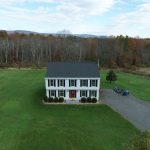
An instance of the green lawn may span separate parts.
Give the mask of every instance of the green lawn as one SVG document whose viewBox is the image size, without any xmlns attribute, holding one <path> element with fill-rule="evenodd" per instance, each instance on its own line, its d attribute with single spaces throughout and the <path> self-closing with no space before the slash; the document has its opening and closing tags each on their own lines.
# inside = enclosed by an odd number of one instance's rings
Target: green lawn
<svg viewBox="0 0 150 150">
<path fill-rule="evenodd" d="M 41 70 L 26 70 L 22 71 L 16 70 L 0 70 L 0 150 L 68 150 L 125 150 L 125 145 L 133 136 L 139 132 L 139 131 L 126 120 L 122 118 L 119 114 L 113 111 L 105 105 L 83 106 L 78 106 L 74 105 L 70 106 L 66 105 L 56 106 L 44 106 L 41 104 L 41 100 L 45 91 L 44 88 L 44 77 L 45 71 Z"/>
<path fill-rule="evenodd" d="M 145 77 L 138 75 L 128 73 L 120 72 L 116 72 L 117 76 L 118 76 L 118 80 L 116 81 L 111 83 L 111 84 L 105 80 L 106 76 L 106 75 L 108 71 L 103 70 L 102 72 L 101 70 L 101 88 L 112 88 L 112 89 L 116 86 L 120 87 L 124 89 L 128 89 L 131 93 L 132 94 L 138 98 L 139 98 L 143 100 L 150 101 L 150 79 L 146 79 Z"/>
</svg>

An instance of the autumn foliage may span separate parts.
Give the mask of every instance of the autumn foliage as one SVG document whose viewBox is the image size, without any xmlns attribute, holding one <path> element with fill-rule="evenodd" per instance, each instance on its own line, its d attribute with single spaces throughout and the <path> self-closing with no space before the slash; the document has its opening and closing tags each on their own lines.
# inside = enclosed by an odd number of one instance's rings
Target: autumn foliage
<svg viewBox="0 0 150 150">
<path fill-rule="evenodd" d="M 32 66 L 39 67 L 47 66 L 46 65 L 48 61 L 95 61 L 100 60 L 100 65 L 107 67 L 122 67 L 129 68 L 133 66 L 150 66 L 150 39 L 131 38 L 127 36 L 121 36 L 105 38 L 84 38 L 73 36 L 55 36 L 51 35 L 29 34 L 23 34 L 13 33 L 9 34 L 5 31 L 0 31 L 0 66 L 28 67 Z"/>
</svg>

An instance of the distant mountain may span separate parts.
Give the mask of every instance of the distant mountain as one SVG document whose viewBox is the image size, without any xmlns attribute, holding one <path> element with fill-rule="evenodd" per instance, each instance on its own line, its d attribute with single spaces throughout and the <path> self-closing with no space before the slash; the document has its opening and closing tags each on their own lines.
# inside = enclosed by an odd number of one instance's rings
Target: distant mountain
<svg viewBox="0 0 150 150">
<path fill-rule="evenodd" d="M 18 33 L 21 34 L 28 34 L 26 35 L 33 34 L 39 34 L 47 36 L 47 35 L 60 36 L 67 36 L 65 37 L 70 36 L 75 36 L 83 38 L 111 38 L 108 36 L 103 35 L 97 36 L 99 35 L 85 34 L 70 34 L 72 33 L 68 34 L 56 33 L 41 33 L 32 31 L 22 30 L 15 30 L 11 31 L 7 31 L 8 34 Z"/>
<path fill-rule="evenodd" d="M 40 34 L 40 33 L 32 31 L 20 30 L 14 30 L 12 31 L 7 31 L 8 34 L 16 33 L 25 34 Z"/>
</svg>

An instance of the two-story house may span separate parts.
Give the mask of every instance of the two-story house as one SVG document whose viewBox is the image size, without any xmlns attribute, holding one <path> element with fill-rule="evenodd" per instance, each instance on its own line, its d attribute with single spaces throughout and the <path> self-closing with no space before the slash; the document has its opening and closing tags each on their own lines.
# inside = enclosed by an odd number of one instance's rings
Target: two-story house
<svg viewBox="0 0 150 150">
<path fill-rule="evenodd" d="M 80 100 L 82 96 L 83 97 L 89 97 L 93 98 L 94 96 L 98 101 L 99 97 L 100 81 L 99 69 L 97 64 L 92 62 L 49 62 L 45 79 L 46 92 L 46 96 L 49 97 L 64 97 L 65 100 Z"/>
</svg>

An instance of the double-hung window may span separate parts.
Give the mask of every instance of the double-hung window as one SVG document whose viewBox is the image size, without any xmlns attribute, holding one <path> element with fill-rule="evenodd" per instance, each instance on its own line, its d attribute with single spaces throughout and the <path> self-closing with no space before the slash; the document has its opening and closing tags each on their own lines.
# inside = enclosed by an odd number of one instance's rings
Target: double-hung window
<svg viewBox="0 0 150 150">
<path fill-rule="evenodd" d="M 87 97 L 87 91 L 85 90 L 81 90 L 80 93 L 80 97 Z"/>
<path fill-rule="evenodd" d="M 49 88 L 51 86 L 56 86 L 56 83 L 54 79 L 48 79 L 48 84 Z"/>
<path fill-rule="evenodd" d="M 54 90 L 50 90 L 49 92 L 49 96 L 52 97 L 56 97 L 56 91 Z"/>
<path fill-rule="evenodd" d="M 65 97 L 65 90 L 59 90 L 58 92 L 58 96 L 61 97 Z"/>
<path fill-rule="evenodd" d="M 93 86 L 97 87 L 97 80 L 90 80 L 90 86 L 92 87 Z"/>
<path fill-rule="evenodd" d="M 90 98 L 91 97 L 97 97 L 97 91 L 96 90 L 93 90 L 89 91 Z"/>
<path fill-rule="evenodd" d="M 76 80 L 69 80 L 69 87 L 73 86 L 76 87 Z"/>
<path fill-rule="evenodd" d="M 63 79 L 59 80 L 58 81 L 58 87 L 61 86 L 65 87 L 65 80 Z"/>
<path fill-rule="evenodd" d="M 82 87 L 83 86 L 87 87 L 88 85 L 88 80 L 80 80 L 80 86 Z"/>
</svg>

